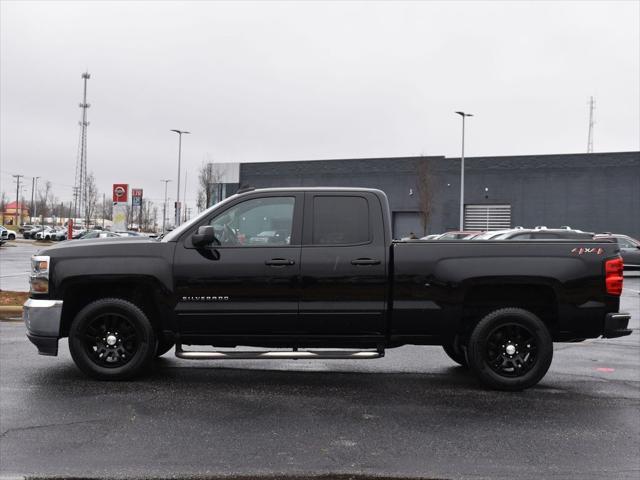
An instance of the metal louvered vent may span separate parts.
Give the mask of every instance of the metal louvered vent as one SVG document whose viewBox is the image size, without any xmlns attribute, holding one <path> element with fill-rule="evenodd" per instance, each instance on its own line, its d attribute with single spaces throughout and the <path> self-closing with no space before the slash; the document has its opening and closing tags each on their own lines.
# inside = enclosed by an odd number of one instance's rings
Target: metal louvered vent
<svg viewBox="0 0 640 480">
<path fill-rule="evenodd" d="M 507 204 L 495 205 L 471 205 L 465 205 L 464 230 L 479 230 L 483 231 L 507 229 L 511 228 L 511 205 Z"/>
</svg>

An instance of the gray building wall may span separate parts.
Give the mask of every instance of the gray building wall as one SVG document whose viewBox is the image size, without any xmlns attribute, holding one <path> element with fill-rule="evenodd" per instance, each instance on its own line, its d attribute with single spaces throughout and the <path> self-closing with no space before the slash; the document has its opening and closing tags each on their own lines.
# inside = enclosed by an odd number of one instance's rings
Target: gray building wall
<svg viewBox="0 0 640 480">
<path fill-rule="evenodd" d="M 640 238 L 640 152 L 616 152 L 608 153 L 498 157 L 474 157 L 465 159 L 465 204 L 510 204 L 512 208 L 512 225 L 557 227 L 567 225 L 587 231 L 613 231 Z M 459 218 L 460 159 L 440 157 L 405 157 L 399 158 L 352 159 L 256 163 L 243 163 L 240 168 L 240 184 L 262 187 L 332 186 L 377 188 L 386 192 L 399 230 L 393 234 L 399 237 L 408 234 L 407 228 L 420 235 L 458 229 Z M 432 202 L 432 209 L 425 232 L 422 228 L 420 218 L 420 171 L 428 173 Z"/>
</svg>

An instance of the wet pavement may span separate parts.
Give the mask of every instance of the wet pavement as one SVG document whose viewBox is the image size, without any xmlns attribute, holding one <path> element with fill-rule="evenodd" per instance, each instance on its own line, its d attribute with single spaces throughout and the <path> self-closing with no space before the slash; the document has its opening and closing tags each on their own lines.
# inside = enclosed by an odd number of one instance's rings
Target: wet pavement
<svg viewBox="0 0 640 480">
<path fill-rule="evenodd" d="M 86 476 L 107 478 L 188 476 L 354 474 L 457 479 L 549 479 L 636 479 L 640 477 L 640 294 L 640 278 L 628 278 L 625 283 L 621 309 L 632 313 L 633 334 L 623 338 L 555 345 L 554 361 L 548 374 L 537 387 L 517 394 L 482 390 L 465 369 L 455 366 L 438 347 L 407 346 L 389 351 L 384 359 L 363 361 L 287 361 L 189 362 L 166 353 L 151 376 L 134 382 L 94 382 L 79 374 L 69 355 L 66 340 L 60 341 L 60 357 L 40 357 L 25 338 L 22 324 L 0 323 L 0 475 Z"/>
<path fill-rule="evenodd" d="M 28 281 L 30 270 L 30 257 L 49 244 L 37 243 L 35 241 L 18 239 L 4 244 L 0 249 L 0 290 L 9 291 L 29 291 L 29 286 Z"/>
</svg>

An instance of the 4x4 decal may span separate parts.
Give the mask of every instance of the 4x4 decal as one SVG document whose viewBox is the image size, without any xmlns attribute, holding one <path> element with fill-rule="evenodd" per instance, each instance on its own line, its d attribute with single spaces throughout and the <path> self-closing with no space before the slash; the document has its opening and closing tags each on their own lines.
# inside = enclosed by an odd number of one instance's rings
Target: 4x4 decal
<svg viewBox="0 0 640 480">
<path fill-rule="evenodd" d="M 600 247 L 594 248 L 580 247 L 576 247 L 571 250 L 571 253 L 577 253 L 578 255 L 589 254 L 593 254 L 600 255 L 604 253 L 604 249 Z"/>
</svg>

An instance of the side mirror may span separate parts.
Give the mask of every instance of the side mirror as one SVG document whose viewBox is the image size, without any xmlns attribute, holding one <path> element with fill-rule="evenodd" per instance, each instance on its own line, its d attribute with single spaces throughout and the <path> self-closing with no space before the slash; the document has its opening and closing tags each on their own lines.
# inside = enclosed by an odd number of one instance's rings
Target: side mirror
<svg viewBox="0 0 640 480">
<path fill-rule="evenodd" d="M 192 235 L 192 241 L 193 245 L 197 247 L 200 246 L 210 244 L 215 240 L 214 228 L 211 226 L 201 226 L 198 228 L 198 232 Z"/>
</svg>

